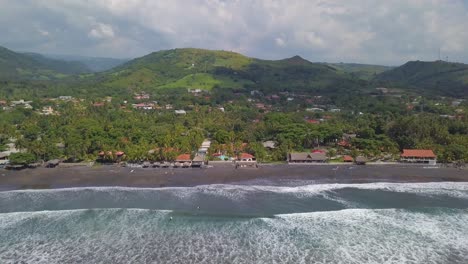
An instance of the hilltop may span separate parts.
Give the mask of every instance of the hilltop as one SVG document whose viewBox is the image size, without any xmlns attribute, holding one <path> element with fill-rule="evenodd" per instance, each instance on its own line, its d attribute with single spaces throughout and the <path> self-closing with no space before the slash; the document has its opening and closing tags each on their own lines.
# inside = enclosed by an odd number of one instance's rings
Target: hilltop
<svg viewBox="0 0 468 264">
<path fill-rule="evenodd" d="M 385 86 L 391 86 L 421 92 L 428 94 L 441 95 L 460 97 L 467 96 L 468 92 L 468 65 L 466 64 L 441 61 L 428 62 L 420 61 L 411 61 L 401 66 L 377 75 L 373 81 L 377 84 Z"/>
<path fill-rule="evenodd" d="M 26 79 L 45 80 L 62 78 L 68 75 L 78 74 L 90 72 L 90 70 L 83 64 L 76 62 L 68 62 L 57 60 L 47 58 L 39 54 L 33 53 L 21 53 L 15 52 L 3 47 L 0 47 L 0 79 Z"/>
<path fill-rule="evenodd" d="M 233 52 L 187 48 L 161 51 L 152 53 L 148 55 L 128 62 L 108 72 L 100 77 L 104 79 L 103 85 L 111 87 L 142 89 L 148 90 L 170 88 L 196 88 L 208 90 L 218 87 L 219 88 L 277 90 L 335 91 L 344 85 L 348 87 L 358 84 L 351 76 L 327 65 L 310 62 L 298 56 L 282 60 L 264 60 L 252 58 Z"/>
</svg>

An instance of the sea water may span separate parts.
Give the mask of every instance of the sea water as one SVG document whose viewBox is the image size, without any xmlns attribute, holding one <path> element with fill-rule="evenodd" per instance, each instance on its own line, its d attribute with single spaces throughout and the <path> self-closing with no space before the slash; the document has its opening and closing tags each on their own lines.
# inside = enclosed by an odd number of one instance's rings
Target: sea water
<svg viewBox="0 0 468 264">
<path fill-rule="evenodd" d="M 28 190 L 0 192 L 0 263 L 288 263 L 468 263 L 468 183 L 393 183 L 298 185 L 293 186 L 215 185 L 192 187 L 147 189 L 141 188 L 80 188 L 49 190 Z"/>
</svg>

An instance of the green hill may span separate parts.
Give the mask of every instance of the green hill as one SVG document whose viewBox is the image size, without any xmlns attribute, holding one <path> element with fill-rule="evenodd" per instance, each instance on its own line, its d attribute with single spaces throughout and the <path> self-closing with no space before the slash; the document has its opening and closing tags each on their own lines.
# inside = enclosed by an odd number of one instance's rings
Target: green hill
<svg viewBox="0 0 468 264">
<path fill-rule="evenodd" d="M 197 88 L 209 90 L 215 87 L 223 88 L 301 91 L 305 90 L 325 92 L 350 87 L 357 88 L 359 82 L 346 73 L 324 64 L 312 63 L 297 56 L 288 59 L 273 61 L 250 58 L 237 53 L 225 51 L 216 51 L 190 48 L 188 49 L 179 49 L 156 52 L 128 62 L 100 76 L 104 79 L 103 84 L 108 87 L 127 88 L 146 90 L 170 88 Z"/>
<path fill-rule="evenodd" d="M 31 53 L 18 53 L 0 46 L 0 78 L 3 79 L 15 80 L 22 79 L 46 80 L 63 78 L 69 75 L 84 73 L 91 71 L 84 65 L 77 62 L 68 62 L 57 60 L 47 58 L 39 54 Z"/>
<path fill-rule="evenodd" d="M 368 64 L 346 63 L 324 63 L 340 71 L 342 71 L 348 73 L 357 78 L 365 80 L 371 80 L 377 75 L 393 68 L 395 68 L 390 66 L 374 65 Z"/>
<path fill-rule="evenodd" d="M 401 66 L 377 75 L 373 81 L 379 85 L 391 87 L 403 88 L 427 94 L 451 96 L 456 97 L 464 97 L 468 96 L 468 65 L 460 63 L 454 63 L 442 61 L 429 62 L 417 61 L 411 61 Z"/>
</svg>

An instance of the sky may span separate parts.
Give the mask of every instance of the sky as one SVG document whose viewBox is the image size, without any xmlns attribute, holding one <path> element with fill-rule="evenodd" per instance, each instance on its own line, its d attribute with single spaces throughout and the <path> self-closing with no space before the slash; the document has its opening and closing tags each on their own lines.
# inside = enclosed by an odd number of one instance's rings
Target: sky
<svg viewBox="0 0 468 264">
<path fill-rule="evenodd" d="M 43 53 L 122 58 L 139 57 L 158 50 L 189 47 L 234 51 L 253 57 L 265 59 L 279 59 L 298 55 L 312 61 L 368 63 L 372 64 L 399 65 L 411 60 L 437 60 L 440 49 L 441 58 L 468 64 L 468 0 L 272 0 L 0 0 L 0 45 L 16 51 L 27 51 Z"/>
</svg>

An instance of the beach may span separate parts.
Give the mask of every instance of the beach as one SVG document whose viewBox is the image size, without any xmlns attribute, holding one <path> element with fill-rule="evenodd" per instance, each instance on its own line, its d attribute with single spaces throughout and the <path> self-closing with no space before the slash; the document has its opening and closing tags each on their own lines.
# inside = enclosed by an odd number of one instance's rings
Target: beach
<svg viewBox="0 0 468 264">
<path fill-rule="evenodd" d="M 99 186 L 140 187 L 154 188 L 159 187 L 185 187 L 214 184 L 242 184 L 277 185 L 292 184 L 297 181 L 321 184 L 326 183 L 358 183 L 391 182 L 399 183 L 410 182 L 445 182 L 449 181 L 458 182 L 468 181 L 468 169 L 430 167 L 423 165 L 396 164 L 388 165 L 367 165 L 363 166 L 351 165 L 309 165 L 265 164 L 255 168 L 236 168 L 232 166 L 218 166 L 207 168 L 139 168 L 123 167 L 116 165 L 105 165 L 89 167 L 77 167 L 65 168 L 61 167 L 29 169 L 18 171 L 11 171 L 0 169 L 0 186 L 1 190 L 26 189 L 42 189 Z"/>
</svg>

